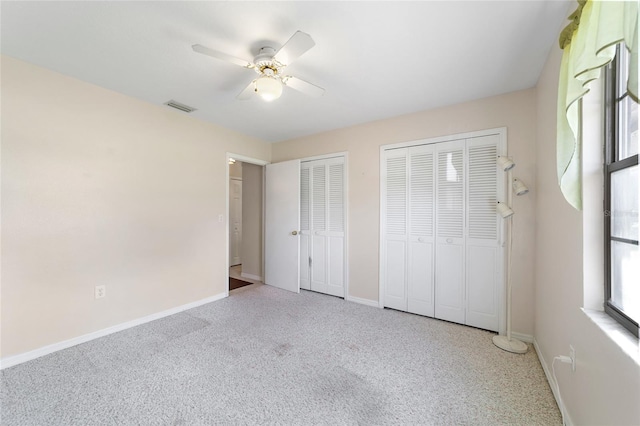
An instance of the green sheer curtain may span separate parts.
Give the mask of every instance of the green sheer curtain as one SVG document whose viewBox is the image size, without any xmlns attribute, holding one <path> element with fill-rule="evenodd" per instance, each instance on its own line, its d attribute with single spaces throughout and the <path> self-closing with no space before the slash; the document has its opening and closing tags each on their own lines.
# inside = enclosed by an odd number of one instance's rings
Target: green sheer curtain
<svg viewBox="0 0 640 426">
<path fill-rule="evenodd" d="M 629 70 L 627 86 L 628 93 L 633 99 L 638 100 L 638 21 L 639 1 L 615 1 L 581 0 L 577 10 L 568 18 L 572 21 L 562 32 L 560 38 L 560 47 L 564 49 L 560 71 L 558 97 L 557 152 L 557 169 L 559 185 L 566 200 L 576 209 L 582 210 L 582 189 L 581 144 L 579 131 L 580 117 L 579 101 L 589 90 L 589 83 L 600 76 L 602 67 L 606 66 L 615 57 L 615 46 L 623 41 L 630 53 Z"/>
</svg>

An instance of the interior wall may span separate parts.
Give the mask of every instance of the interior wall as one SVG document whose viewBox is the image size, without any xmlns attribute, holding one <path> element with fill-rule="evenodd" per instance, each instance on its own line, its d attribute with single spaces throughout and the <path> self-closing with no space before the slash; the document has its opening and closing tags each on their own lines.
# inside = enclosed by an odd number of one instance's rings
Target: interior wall
<svg viewBox="0 0 640 426">
<path fill-rule="evenodd" d="M 2 243 L 1 357 L 12 356 L 226 292 L 226 159 L 227 151 L 270 161 L 271 144 L 192 118 L 165 106 L 153 105 L 2 55 L 2 120 L 2 194 Z M 94 299 L 94 286 L 106 284 L 106 298 Z"/>
<path fill-rule="evenodd" d="M 640 360 L 636 339 L 635 360 L 627 353 L 581 310 L 584 299 L 584 236 L 585 216 L 571 207 L 564 199 L 558 187 L 556 175 L 556 107 L 561 50 L 554 46 L 537 85 L 537 146 L 536 153 L 537 171 L 536 236 L 535 337 L 545 363 L 550 367 L 555 355 L 569 355 L 569 344 L 576 350 L 576 370 L 573 374 L 567 364 L 556 364 L 560 392 L 572 424 L 599 424 L 622 425 L 640 424 L 640 406 L 637 401 L 640 394 Z"/>
<path fill-rule="evenodd" d="M 272 154 L 273 162 L 344 151 L 349 151 L 348 164 L 349 175 L 348 190 L 349 220 L 349 296 L 377 301 L 379 285 L 379 218 L 380 214 L 379 157 L 381 145 L 410 141 L 500 127 L 508 127 L 508 152 L 517 164 L 514 175 L 524 181 L 531 190 L 528 196 L 514 197 L 514 234 L 513 257 L 513 331 L 533 335 L 535 231 L 535 113 L 535 89 L 530 89 L 504 95 L 369 123 L 274 144 Z"/>
<path fill-rule="evenodd" d="M 263 193 L 263 167 L 248 163 L 244 163 L 242 171 L 243 181 L 243 191 L 242 200 L 243 206 L 242 217 L 243 229 L 242 252 L 243 253 L 242 274 L 252 278 L 258 277 L 263 279 L 262 268 L 262 255 L 263 243 L 262 239 L 263 231 L 262 222 L 263 214 L 262 201 Z"/>
</svg>

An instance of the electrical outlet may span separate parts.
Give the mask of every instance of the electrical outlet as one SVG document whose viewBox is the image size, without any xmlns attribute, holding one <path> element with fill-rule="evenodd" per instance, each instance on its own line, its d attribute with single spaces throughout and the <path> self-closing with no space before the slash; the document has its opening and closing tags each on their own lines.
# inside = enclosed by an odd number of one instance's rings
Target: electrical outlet
<svg viewBox="0 0 640 426">
<path fill-rule="evenodd" d="M 569 356 L 571 360 L 571 364 L 572 372 L 575 372 L 576 368 L 575 350 L 573 346 L 571 344 L 569 347 L 570 351 L 569 352 Z"/>
<path fill-rule="evenodd" d="M 95 286 L 95 299 L 104 298 L 106 295 L 106 286 L 104 285 L 98 285 L 100 286 Z"/>
</svg>

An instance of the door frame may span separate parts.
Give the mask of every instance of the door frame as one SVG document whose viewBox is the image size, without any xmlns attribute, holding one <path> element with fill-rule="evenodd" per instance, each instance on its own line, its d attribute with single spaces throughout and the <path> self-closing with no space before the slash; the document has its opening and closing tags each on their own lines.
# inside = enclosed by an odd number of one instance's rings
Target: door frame
<svg viewBox="0 0 640 426">
<path fill-rule="evenodd" d="M 349 165 L 349 154 L 346 150 L 341 152 L 338 152 L 313 156 L 301 158 L 300 163 L 339 157 L 344 157 L 344 242 L 344 278 L 344 300 L 349 301 L 360 302 L 359 299 L 353 299 L 349 293 Z"/>
<path fill-rule="evenodd" d="M 385 168 L 385 151 L 421 145 L 434 144 L 456 140 L 495 135 L 499 136 L 498 149 L 499 155 L 508 156 L 507 127 L 494 128 L 443 136 L 396 143 L 383 145 L 380 146 L 379 165 L 380 184 L 379 203 L 379 260 L 379 292 L 378 307 L 384 308 L 385 283 L 383 278 L 386 271 L 383 260 L 383 236 L 386 225 L 383 213 L 386 209 L 384 205 L 384 177 L 382 172 Z M 499 230 L 498 244 L 502 251 L 498 266 L 502 273 L 502 280 L 498 293 L 499 300 L 501 301 L 499 309 L 499 334 L 503 335 L 506 331 L 506 221 L 502 221 Z M 497 197 L 498 201 L 505 202 L 507 190 L 511 190 L 510 186 L 505 185 L 506 173 L 504 177 L 498 180 Z"/>
<path fill-rule="evenodd" d="M 225 161 L 226 178 L 225 179 L 225 191 L 226 195 L 225 200 L 225 216 L 224 220 L 225 224 L 225 236 L 226 248 L 225 261 L 226 269 L 225 267 L 226 284 L 225 297 L 229 297 L 229 271 L 230 267 L 229 244 L 230 244 L 229 235 L 230 199 L 229 201 L 230 191 L 230 167 L 229 160 L 232 158 L 237 161 L 257 165 L 263 167 L 263 179 L 262 192 L 263 196 L 262 209 L 262 229 L 263 233 L 262 244 L 262 261 L 261 259 L 263 273 L 264 275 L 264 194 L 265 190 L 264 183 L 264 167 L 271 162 L 263 160 L 229 152 L 226 152 Z"/>
</svg>

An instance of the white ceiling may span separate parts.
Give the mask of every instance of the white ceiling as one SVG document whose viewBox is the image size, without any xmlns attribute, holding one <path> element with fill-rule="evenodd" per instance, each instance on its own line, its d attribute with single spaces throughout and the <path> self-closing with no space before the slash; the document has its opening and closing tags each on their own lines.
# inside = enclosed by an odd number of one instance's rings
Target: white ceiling
<svg viewBox="0 0 640 426">
<path fill-rule="evenodd" d="M 567 17 L 571 1 L 548 1 L 300 2 L 185 2 L 1 2 L 1 53 L 158 105 L 172 99 L 199 109 L 190 115 L 269 141 L 280 141 L 365 122 L 534 87 L 548 53 Z M 197 43 L 250 61 L 264 44 L 278 49 L 297 29 L 311 34 L 317 45 L 287 68 L 289 73 L 327 89 L 323 98 L 310 98 L 287 87 L 279 100 L 267 104 L 258 100 L 240 101 L 234 98 L 255 76 L 255 72 L 193 52 L 190 46 Z"/>
</svg>

